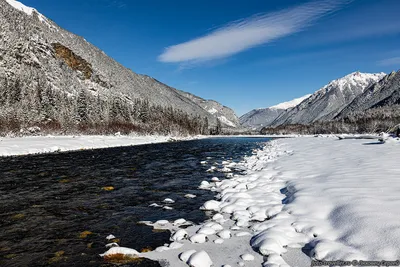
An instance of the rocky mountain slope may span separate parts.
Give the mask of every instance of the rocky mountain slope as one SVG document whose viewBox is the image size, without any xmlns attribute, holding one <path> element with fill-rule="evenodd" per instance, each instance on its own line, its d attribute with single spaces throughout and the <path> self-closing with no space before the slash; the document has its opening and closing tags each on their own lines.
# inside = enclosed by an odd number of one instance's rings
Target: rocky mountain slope
<svg viewBox="0 0 400 267">
<path fill-rule="evenodd" d="M 231 108 L 224 106 L 218 102 L 214 100 L 206 100 L 202 98 L 187 92 L 181 91 L 180 92 L 181 94 L 187 98 L 188 98 L 200 106 L 209 113 L 213 115 L 218 118 L 221 122 L 223 124 L 227 126 L 236 128 L 240 125 L 239 120 L 237 116 L 233 110 Z"/>
<path fill-rule="evenodd" d="M 259 129 L 265 126 L 269 126 L 276 118 L 288 109 L 290 109 L 296 106 L 311 95 L 305 95 L 305 96 L 291 100 L 291 101 L 281 103 L 277 105 L 266 108 L 261 108 L 252 110 L 249 112 L 241 116 L 239 120 L 242 126 L 249 127 L 255 129 Z"/>
<path fill-rule="evenodd" d="M 184 95 L 179 91 L 162 83 L 151 77 L 137 74 L 126 68 L 108 56 L 102 51 L 88 42 L 83 38 L 63 29 L 34 9 L 26 6 L 14 0 L 0 0 L 0 74 L 1 94 L 0 120 L 27 125 L 50 120 L 61 125 L 67 124 L 72 125 L 83 122 L 92 125 L 108 122 L 113 122 L 118 118 L 119 122 L 128 123 L 135 123 L 139 120 L 140 124 L 147 123 L 148 119 L 141 118 L 142 113 L 152 113 L 154 108 L 161 114 L 172 113 L 165 119 L 172 121 L 170 117 L 174 115 L 174 123 L 182 124 L 181 116 L 189 122 L 191 118 L 196 118 L 195 126 L 199 129 L 198 122 L 206 120 L 208 126 L 216 125 L 216 117 L 194 101 Z M 228 120 L 234 123 L 234 118 L 230 116 Z"/>
<path fill-rule="evenodd" d="M 353 114 L 376 108 L 383 107 L 391 106 L 400 104 L 400 71 L 396 71 L 398 72 L 393 72 L 385 76 L 383 79 L 367 88 L 363 93 L 359 95 L 347 106 L 334 118 L 339 119 L 348 117 Z"/>
<path fill-rule="evenodd" d="M 384 73 L 371 74 L 367 73 L 354 72 L 339 79 L 332 81 L 317 91 L 308 98 L 295 107 L 282 113 L 271 125 L 276 126 L 284 124 L 308 124 L 317 121 L 331 120 L 345 107 L 359 95 L 364 92 L 364 89 L 376 82 L 382 79 L 385 75 Z"/>
</svg>

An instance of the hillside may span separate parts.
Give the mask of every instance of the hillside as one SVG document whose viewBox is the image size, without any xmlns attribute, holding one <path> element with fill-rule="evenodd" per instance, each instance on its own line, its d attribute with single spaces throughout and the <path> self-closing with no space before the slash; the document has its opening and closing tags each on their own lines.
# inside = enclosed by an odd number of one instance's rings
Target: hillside
<svg viewBox="0 0 400 267">
<path fill-rule="evenodd" d="M 290 109 L 296 106 L 304 100 L 312 95 L 305 95 L 305 96 L 291 100 L 292 101 L 285 102 L 266 108 L 261 108 L 252 110 L 245 114 L 240 117 L 240 123 L 242 126 L 249 127 L 255 129 L 259 129 L 265 126 L 269 125 L 278 117 L 288 109 Z"/>
<path fill-rule="evenodd" d="M 233 110 L 231 108 L 224 106 L 218 102 L 214 100 L 207 100 L 187 92 L 181 91 L 180 92 L 181 94 L 187 98 L 191 100 L 197 104 L 209 113 L 216 117 L 220 120 L 222 124 L 228 127 L 232 127 L 235 128 L 239 126 L 239 120 L 237 116 Z"/>
<path fill-rule="evenodd" d="M 134 73 L 117 62 L 83 38 L 63 29 L 36 10 L 13 0 L 0 0 L 0 27 L 1 31 L 0 48 L 0 110 L 1 132 L 14 131 L 33 126 L 52 129 L 62 132 L 91 130 L 114 131 L 120 129 L 165 132 L 185 132 L 198 133 L 206 127 L 215 127 L 217 118 L 177 90 L 162 83 L 151 77 Z"/>
<path fill-rule="evenodd" d="M 332 81 L 314 93 L 308 98 L 292 109 L 281 114 L 271 125 L 276 126 L 284 124 L 309 124 L 318 121 L 327 121 L 332 119 L 346 106 L 355 98 L 364 91 L 364 89 L 383 78 L 386 74 L 382 73 L 371 74 L 367 73 L 354 72 L 341 78 Z"/>
</svg>

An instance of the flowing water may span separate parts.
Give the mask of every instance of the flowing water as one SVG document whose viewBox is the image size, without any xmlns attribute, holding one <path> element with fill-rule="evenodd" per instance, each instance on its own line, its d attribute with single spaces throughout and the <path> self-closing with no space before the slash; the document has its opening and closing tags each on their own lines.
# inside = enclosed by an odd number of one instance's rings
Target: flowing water
<svg viewBox="0 0 400 267">
<path fill-rule="evenodd" d="M 182 217 L 197 224 L 207 219 L 207 214 L 198 209 L 204 202 L 214 198 L 213 192 L 197 189 L 200 182 L 215 176 L 224 178 L 225 174 L 217 171 L 212 173 L 205 172 L 212 166 L 221 167 L 221 161 L 229 159 L 238 162 L 255 149 L 262 147 L 270 139 L 266 138 L 219 138 L 117 148 L 113 148 L 51 154 L 0 158 L 0 266 L 117 266 L 104 260 L 97 254 L 106 252 L 107 236 L 112 233 L 117 239 L 119 245 L 139 250 L 151 249 L 169 242 L 170 232 L 155 231 L 150 227 L 137 223 L 143 220 L 155 221 L 161 219 L 174 220 Z M 148 206 L 153 203 L 166 206 L 162 201 L 169 197 L 177 202 L 168 205 L 172 210 Z M 155 262 L 144 260 L 140 262 L 127 264 L 121 266 L 160 266 Z M 184 194 L 193 194 L 198 196 L 192 199 L 185 198 Z M 242 170 L 234 170 L 235 174 Z M 207 160 L 207 164 L 200 163 Z"/>
</svg>

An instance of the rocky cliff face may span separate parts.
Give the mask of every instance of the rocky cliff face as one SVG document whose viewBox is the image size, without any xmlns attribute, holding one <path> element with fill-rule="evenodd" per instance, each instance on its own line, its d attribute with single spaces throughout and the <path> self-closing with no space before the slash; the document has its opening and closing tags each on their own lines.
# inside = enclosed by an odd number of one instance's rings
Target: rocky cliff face
<svg viewBox="0 0 400 267">
<path fill-rule="evenodd" d="M 83 38 L 63 29 L 34 9 L 13 0 L 0 0 L 0 80 L 3 85 L 4 104 L 0 109 L 0 119 L 10 120 L 10 114 L 15 113 L 14 120 L 32 123 L 42 121 L 45 112 L 47 119 L 61 121 L 68 120 L 74 124 L 73 117 L 79 117 L 78 111 L 87 112 L 88 119 L 94 124 L 110 120 L 111 106 L 115 109 L 115 113 L 126 122 L 133 122 L 138 119 L 132 114 L 138 99 L 147 105 L 161 109 L 176 109 L 192 118 L 206 118 L 209 126 L 216 125 L 216 116 L 208 112 L 198 104 L 185 96 L 179 91 L 145 75 L 139 75 L 126 68 L 108 56 L 102 51 L 88 42 Z M 47 112 L 43 108 L 43 103 L 35 103 L 46 98 L 49 94 L 54 96 Z M 11 89 L 16 87 L 20 88 L 16 91 L 22 92 L 22 99 L 13 99 Z M 79 98 L 83 96 L 87 104 L 83 105 L 79 104 Z M 19 118 L 29 110 L 28 118 Z M 51 93 L 42 94 L 43 90 Z M 62 99 L 65 103 L 61 103 L 57 100 Z M 75 123 L 81 122 L 77 119 Z"/>
<path fill-rule="evenodd" d="M 332 81 L 328 84 L 317 91 L 308 98 L 295 107 L 281 114 L 272 124 L 274 126 L 285 124 L 308 124 L 317 121 L 331 120 L 346 106 L 351 102 L 359 95 L 364 92 L 364 89 L 376 82 L 382 79 L 385 75 L 384 73 L 371 74 L 367 73 L 354 72 L 339 79 Z"/>
</svg>

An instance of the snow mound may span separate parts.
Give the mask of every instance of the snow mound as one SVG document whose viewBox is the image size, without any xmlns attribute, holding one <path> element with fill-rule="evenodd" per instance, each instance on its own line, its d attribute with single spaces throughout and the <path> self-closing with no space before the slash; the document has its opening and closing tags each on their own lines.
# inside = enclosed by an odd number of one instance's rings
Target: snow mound
<svg viewBox="0 0 400 267">
<path fill-rule="evenodd" d="M 196 250 L 190 250 L 186 251 L 180 254 L 179 256 L 180 260 L 186 263 L 189 259 L 192 254 L 196 253 Z"/>
<path fill-rule="evenodd" d="M 188 265 L 194 267 L 208 267 L 212 266 L 213 263 L 207 252 L 203 251 L 199 251 L 201 252 L 196 252 L 191 255 L 187 262 Z"/>
<path fill-rule="evenodd" d="M 100 254 L 101 257 L 103 257 L 117 254 L 121 254 L 129 256 L 136 256 L 140 255 L 140 253 L 134 249 L 123 247 L 113 247 L 111 248 L 103 254 Z"/>
</svg>

